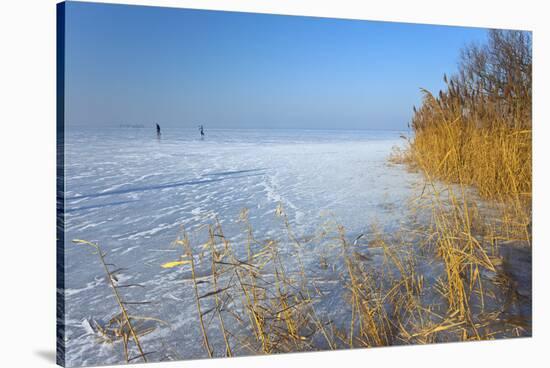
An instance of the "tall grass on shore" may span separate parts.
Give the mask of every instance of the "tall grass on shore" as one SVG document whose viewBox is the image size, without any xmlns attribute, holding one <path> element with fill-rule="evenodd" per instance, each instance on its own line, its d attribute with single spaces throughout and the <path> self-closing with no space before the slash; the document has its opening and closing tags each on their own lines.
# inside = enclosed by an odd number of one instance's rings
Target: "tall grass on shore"
<svg viewBox="0 0 550 368">
<path fill-rule="evenodd" d="M 240 220 L 244 225 L 247 237 L 245 258 L 237 256 L 235 246 L 225 236 L 219 220 L 207 227 L 208 241 L 199 248 L 190 243 L 189 234 L 183 230 L 182 235 L 174 244 L 182 247 L 183 253 L 180 259 L 162 264 L 162 268 L 188 267 L 191 273 L 194 299 L 197 311 L 197 318 L 203 339 L 204 350 L 209 357 L 218 356 L 233 356 L 235 351 L 241 352 L 270 354 L 278 352 L 311 350 L 311 335 L 317 331 L 322 331 L 330 347 L 331 341 L 314 309 L 312 293 L 306 286 L 308 281 L 303 267 L 290 274 L 279 253 L 279 243 L 272 239 L 257 240 L 248 220 L 248 212 L 245 208 L 241 213 Z M 205 278 L 198 278 L 197 267 L 209 265 L 209 276 Z M 213 347 L 211 340 L 223 341 L 223 350 Z M 228 329 L 228 321 L 234 330 Z M 239 326 L 239 334 L 233 326 Z M 281 210 L 280 216 L 285 216 Z"/>
<path fill-rule="evenodd" d="M 182 250 L 180 258 L 160 265 L 167 269 L 178 268 L 192 282 L 174 283 L 174 288 L 196 306 L 197 325 L 207 357 L 299 351 L 479 340 L 531 335 L 531 285 L 518 277 L 518 267 L 511 267 L 503 249 L 512 246 L 527 250 L 531 240 L 531 54 L 529 34 L 515 31 L 490 31 L 488 45 L 465 48 L 459 73 L 446 81 L 448 89 L 435 96 L 425 90 L 425 101 L 413 116 L 414 137 L 407 150 L 390 159 L 406 163 L 424 174 L 424 186 L 419 196 L 412 201 L 411 213 L 403 215 L 402 228 L 391 235 L 374 229 L 351 240 L 343 225 L 335 223 L 323 226 L 317 234 L 306 238 L 293 230 L 291 221 L 280 204 L 275 211 L 282 224 L 278 239 L 255 233 L 249 221 L 248 210 L 243 209 L 239 219 L 244 228 L 245 242 L 233 240 L 226 236 L 218 219 L 200 228 L 207 231 L 206 243 L 193 243 L 186 231 L 173 243 Z M 334 283 L 327 294 L 317 284 L 328 280 Z M 338 303 L 338 311 L 320 306 Z M 519 267 L 520 271 L 530 275 L 531 269 Z M 303 254 L 309 254 L 309 264 L 305 264 Z M 316 267 L 311 257 L 320 257 Z M 331 250 L 328 255 L 322 253 L 327 246 Z M 131 327 L 130 315 L 126 325 Z"/>
<path fill-rule="evenodd" d="M 474 187 L 481 197 L 505 203 L 506 212 L 502 217 L 516 223 L 526 233 L 530 225 L 532 186 L 532 88 L 532 73 L 531 38 L 529 32 L 491 30 L 486 45 L 473 45 L 463 49 L 458 73 L 450 78 L 443 77 L 447 87 L 436 96 L 423 89 L 424 101 L 419 109 L 415 108 L 411 126 L 415 135 L 404 158 L 411 166 L 418 168 L 431 179 Z"/>
<path fill-rule="evenodd" d="M 196 305 L 197 330 L 201 335 L 206 357 L 232 356 L 318 350 L 478 340 L 531 335 L 530 315 L 521 313 L 521 303 L 530 303 L 530 295 L 519 295 L 514 275 L 510 275 L 491 226 L 483 226 L 485 220 L 465 191 L 455 192 L 452 187 L 440 187 L 433 182 L 421 193 L 426 199 L 419 210 L 429 214 L 427 222 L 389 234 L 372 229 L 362 242 L 348 238 L 344 226 L 335 223 L 325 224 L 316 234 L 306 240 L 292 229 L 292 224 L 280 204 L 275 213 L 281 220 L 287 239 L 262 238 L 253 229 L 248 219 L 248 210 L 242 210 L 240 220 L 244 227 L 245 241 L 233 241 L 224 234 L 221 223 L 217 220 L 198 229 L 207 232 L 206 242 L 195 243 L 186 231 L 173 243 L 183 251 L 179 258 L 159 265 L 166 269 L 181 268 L 184 283 L 174 282 L 174 292 L 179 291 L 186 301 Z M 132 335 L 128 328 L 137 320 L 127 312 L 124 346 Z M 333 290 L 327 293 L 322 283 L 333 279 Z M 329 246 L 329 256 L 314 250 Z M 327 303 L 339 305 L 338 309 L 326 308 Z M 309 254 L 307 265 L 302 258 L 304 254 Z M 119 295 L 121 308 L 127 305 Z M 139 341 L 140 331 L 136 331 L 136 345 Z M 317 256 L 320 262 L 312 262 Z"/>
<path fill-rule="evenodd" d="M 257 239 L 248 220 L 248 210 L 243 210 L 241 217 L 247 234 L 246 255 L 238 256 L 236 249 L 242 247 L 226 237 L 218 220 L 208 227 L 209 239 L 204 245 L 191 244 L 186 232 L 175 244 L 183 246 L 184 252 L 181 259 L 163 264 L 164 268 L 185 267 L 191 270 L 198 325 L 202 334 L 205 351 L 208 356 L 221 356 L 315 350 L 492 339 L 498 337 L 523 336 L 530 334 L 530 322 L 521 316 L 510 317 L 510 306 L 519 302 L 508 298 L 515 294 L 513 281 L 504 283 L 506 276 L 502 269 L 502 258 L 493 246 L 491 229 L 487 227 L 482 233 L 473 231 L 480 215 L 474 206 L 470 207 L 467 197 L 453 194 L 452 190 L 440 190 L 434 185 L 428 197 L 435 201 L 428 207 L 432 214 L 430 222 L 421 228 L 416 228 L 413 236 L 404 229 L 400 233 L 401 237 L 382 233 L 373 229 L 368 242 L 363 244 L 350 241 L 342 225 L 325 226 L 312 240 L 312 249 L 322 244 L 330 244 L 341 250 L 326 261 L 334 268 L 322 266 L 322 255 L 318 266 L 328 279 L 340 280 L 338 285 L 349 308 L 340 310 L 336 323 L 333 314 L 318 310 L 319 303 L 326 302 L 324 293 L 318 291 L 315 283 L 320 271 L 304 265 L 301 257 L 304 248 L 280 205 L 276 211 L 288 232 L 288 240 L 282 249 L 294 245 L 293 259 L 297 262 L 292 266 L 283 260 L 279 252 L 282 244 L 272 239 Z M 195 268 L 211 264 L 210 276 L 197 278 Z M 382 261 L 372 261 L 375 256 L 382 257 Z"/>
</svg>

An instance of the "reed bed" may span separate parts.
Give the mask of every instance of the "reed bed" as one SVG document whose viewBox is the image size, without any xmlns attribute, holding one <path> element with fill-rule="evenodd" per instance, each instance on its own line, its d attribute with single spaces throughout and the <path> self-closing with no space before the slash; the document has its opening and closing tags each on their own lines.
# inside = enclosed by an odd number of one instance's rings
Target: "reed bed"
<svg viewBox="0 0 550 368">
<path fill-rule="evenodd" d="M 530 35 L 520 32 L 491 31 L 487 45 L 466 47 L 459 73 L 446 81 L 448 89 L 434 96 L 426 90 L 423 105 L 414 111 L 412 126 L 414 136 L 405 150 L 395 151 L 389 159 L 394 163 L 403 163 L 423 174 L 425 180 L 417 197 L 413 198 L 400 230 L 389 235 L 374 228 L 368 233 L 350 239 L 343 225 L 328 222 L 313 236 L 306 238 L 294 231 L 292 223 L 281 204 L 276 210 L 284 236 L 274 239 L 257 234 L 250 223 L 247 209 L 243 209 L 240 218 L 246 241 L 234 241 L 225 235 L 221 222 L 217 219 L 199 229 L 207 234 L 205 243 L 194 243 L 185 229 L 173 244 L 182 250 L 180 257 L 159 266 L 168 269 L 178 269 L 191 277 L 192 283 L 176 284 L 186 301 L 195 303 L 197 327 L 201 334 L 204 356 L 211 357 L 444 342 L 480 340 L 531 335 L 531 285 L 522 285 L 507 253 L 509 248 L 529 248 L 531 241 L 531 114 Z M 142 359 L 147 360 L 137 335 L 132 329 L 133 322 L 115 285 L 111 284 L 124 318 L 122 322 L 128 331 L 125 340 L 133 339 Z M 336 298 L 322 289 L 325 280 L 335 281 Z M 344 301 L 345 307 L 334 312 L 325 306 Z M 315 267 L 311 262 L 311 251 L 318 261 Z"/>
<path fill-rule="evenodd" d="M 317 349 L 312 337 L 321 332 L 330 348 L 385 346 L 401 344 L 491 339 L 497 337 L 530 335 L 530 315 L 510 319 L 510 304 L 530 304 L 530 294 L 519 296 L 513 277 L 506 269 L 499 247 L 511 245 L 529 246 L 531 242 L 532 151 L 531 106 L 531 56 L 530 35 L 522 31 L 490 31 L 487 45 L 464 48 L 458 74 L 445 80 L 448 89 L 435 96 L 425 90 L 423 106 L 414 110 L 412 125 L 414 135 L 406 150 L 394 152 L 389 161 L 405 163 L 424 174 L 425 183 L 414 210 L 424 214 L 424 221 L 401 239 L 392 234 L 374 233 L 375 241 L 384 258 L 382 265 L 367 261 L 372 250 L 349 243 L 343 226 L 336 226 L 333 235 L 323 234 L 327 238 L 315 240 L 337 242 L 341 247 L 340 259 L 327 261 L 345 265 L 339 274 L 341 286 L 348 291 L 349 323 L 338 326 L 315 311 L 315 299 L 322 298 L 307 287 L 308 274 L 299 257 L 302 246 L 293 232 L 284 211 L 278 210 L 283 219 L 290 243 L 296 247 L 300 266 L 298 276 L 286 273 L 272 243 L 261 246 L 262 252 L 269 248 L 270 260 L 263 263 L 276 262 L 277 284 L 293 290 L 292 285 L 299 285 L 296 304 L 307 308 L 288 314 L 278 314 L 286 338 L 299 336 L 303 344 L 286 344 L 286 349 L 295 350 Z M 264 353 L 285 350 L 266 342 L 284 340 L 259 323 L 254 312 L 249 319 Z M 257 310 L 256 282 L 239 283 L 247 310 Z M 285 294 L 279 290 L 275 309 L 286 310 Z M 310 334 L 299 334 L 297 326 L 310 326 Z M 249 240 L 256 242 L 252 230 L 248 224 Z M 255 255 L 248 256 L 247 263 L 251 268 Z M 257 279 L 259 274 L 249 273 L 249 279 Z M 326 264 L 324 256 L 319 263 Z"/>
<path fill-rule="evenodd" d="M 299 267 L 290 274 L 280 255 L 278 242 L 272 239 L 257 240 L 248 220 L 248 210 L 244 209 L 241 213 L 240 221 L 244 224 L 244 230 L 247 236 L 245 257 L 239 257 L 231 241 L 225 237 L 219 220 L 207 227 L 208 241 L 198 248 L 190 243 L 188 234 L 185 230 L 174 245 L 182 248 L 182 255 L 179 260 L 163 263 L 162 268 L 189 267 L 193 283 L 194 295 L 199 325 L 203 338 L 204 350 L 208 356 L 232 356 L 235 350 L 250 353 L 270 353 L 308 350 L 312 348 L 310 339 L 313 333 L 324 330 L 324 324 L 316 314 L 310 289 L 306 286 L 308 281 L 304 269 Z M 209 333 L 211 326 L 217 320 L 217 330 L 224 343 L 223 349 L 215 349 L 211 346 Z M 210 264 L 210 277 L 206 280 L 199 281 L 196 275 L 197 259 L 203 265 Z M 227 330 L 228 323 L 232 326 L 237 326 L 239 332 Z M 327 343 L 331 344 L 330 337 L 324 332 Z M 284 212 L 279 210 L 279 216 L 286 218 Z M 299 247 L 301 243 L 296 239 L 294 246 Z M 216 318 L 207 318 L 214 314 Z M 289 237 L 294 236 L 289 232 Z"/>
<path fill-rule="evenodd" d="M 248 219 L 248 210 L 244 209 L 240 218 L 247 241 L 233 241 L 225 235 L 219 219 L 199 229 L 208 235 L 205 243 L 192 243 L 190 234 L 184 229 L 173 244 L 182 250 L 179 258 L 163 263 L 158 267 L 183 271 L 180 276 L 192 282 L 175 283 L 174 289 L 186 302 L 195 304 L 197 327 L 202 337 L 204 357 L 222 357 L 289 352 L 478 340 L 531 335 L 530 313 L 521 313 L 521 306 L 530 304 L 530 295 L 519 295 L 517 281 L 506 269 L 506 260 L 499 250 L 503 245 L 502 235 L 486 222 L 484 216 L 465 192 L 457 192 L 451 187 L 434 184 L 425 188 L 411 207 L 411 228 L 404 227 L 394 234 L 383 233 L 374 227 L 358 241 L 359 237 L 349 238 L 344 227 L 335 223 L 327 223 L 313 236 L 304 241 L 296 234 L 282 206 L 275 211 L 287 236 L 277 240 L 257 237 Z M 127 312 L 122 314 L 122 328 L 116 336 L 121 336 L 125 352 L 131 339 L 140 353 L 126 362 L 139 357 L 145 361 L 146 356 L 139 340 L 140 332 L 131 329 L 138 320 Z M 331 249 L 330 254 L 315 253 L 316 264 L 311 264 L 311 253 L 307 265 L 302 258 L 317 247 Z M 325 280 L 338 280 L 331 288 L 338 291 L 336 299 L 323 291 Z M 333 311 L 325 305 L 342 302 L 347 306 Z M 114 293 L 122 309 L 126 305 L 120 293 Z M 413 218 L 421 212 L 422 223 L 415 223 Z"/>
<path fill-rule="evenodd" d="M 472 45 L 462 50 L 462 57 L 458 73 L 450 78 L 443 77 L 447 87 L 436 96 L 423 89 L 424 100 L 419 109 L 415 108 L 411 125 L 414 135 L 407 150 L 395 153 L 392 160 L 404 162 L 424 173 L 428 181 L 436 180 L 474 188 L 480 197 L 502 204 L 500 218 L 508 229 L 524 238 L 530 238 L 532 187 L 532 73 L 531 38 L 529 32 L 493 30 L 489 32 L 488 42 L 484 45 Z"/>
<path fill-rule="evenodd" d="M 422 208 L 432 211 L 430 221 L 412 235 L 404 229 L 398 234 L 389 235 L 373 230 L 364 244 L 349 239 L 343 226 L 335 224 L 325 226 L 310 242 L 313 247 L 329 244 L 337 251 L 328 260 L 319 254 L 318 269 L 312 269 L 310 264 L 305 266 L 301 258 L 307 250 L 292 230 L 282 206 L 277 209 L 289 237 L 282 244 L 272 239 L 258 239 L 251 228 L 246 209 L 241 217 L 248 238 L 246 256 L 239 257 L 236 251 L 239 247 L 226 238 L 218 220 L 208 227 L 209 239 L 205 245 L 191 245 L 186 231 L 175 243 L 183 249 L 181 259 L 163 264 L 165 268 L 190 267 L 193 280 L 198 326 L 202 332 L 204 349 L 207 356 L 224 356 L 411 344 L 492 339 L 498 337 L 526 336 L 530 334 L 530 321 L 522 319 L 509 319 L 510 305 L 521 301 L 509 299 L 515 294 L 513 282 L 503 282 L 507 277 L 501 269 L 503 261 L 495 247 L 495 236 L 489 226 L 477 235 L 473 233 L 474 223 L 479 220 L 479 211 L 465 203 L 458 205 L 458 201 L 465 199 L 448 190 L 440 191 L 434 186 L 428 197 L 435 201 L 428 207 L 424 204 Z M 318 274 L 320 268 L 326 277 L 339 280 L 336 287 L 346 292 L 341 294 L 348 306 L 335 321 L 333 314 L 318 310 L 318 306 L 327 300 L 319 285 Z M 213 265 L 209 282 L 203 279 L 199 289 L 194 269 L 197 261 Z M 280 252 L 281 245 L 294 247 L 293 256 L 298 265 L 294 267 L 287 266 Z M 209 314 L 216 314 L 207 326 L 204 321 Z M 225 341 L 215 348 L 208 341 Z M 194 254 L 192 249 L 201 249 L 200 254 Z M 211 326 L 217 318 L 217 329 Z M 337 267 L 325 267 L 324 262 Z"/>
</svg>

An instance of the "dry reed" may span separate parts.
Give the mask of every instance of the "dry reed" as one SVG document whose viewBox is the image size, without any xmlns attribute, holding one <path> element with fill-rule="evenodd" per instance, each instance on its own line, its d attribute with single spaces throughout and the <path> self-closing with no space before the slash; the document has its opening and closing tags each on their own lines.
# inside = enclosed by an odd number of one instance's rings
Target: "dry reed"
<svg viewBox="0 0 550 368">
<path fill-rule="evenodd" d="M 406 150 L 392 152 L 390 162 L 407 164 L 423 174 L 426 182 L 413 210 L 423 215 L 421 224 L 410 221 L 414 228 L 388 234 L 373 230 L 367 243 L 350 242 L 343 226 L 328 226 L 308 241 L 300 240 L 281 205 L 276 210 L 286 234 L 286 240 L 258 239 L 248 219 L 248 210 L 243 210 L 240 217 L 246 236 L 246 243 L 234 243 L 225 236 L 220 221 L 209 224 L 206 244 L 192 244 L 186 231 L 174 244 L 182 247 L 182 256 L 177 260 L 163 264 L 164 268 L 183 267 L 190 271 L 198 322 L 207 356 L 230 356 L 254 353 L 270 354 L 279 352 L 477 340 L 531 335 L 530 316 L 523 320 L 511 312 L 510 305 L 524 302 L 517 297 L 516 284 L 507 270 L 499 249 L 509 242 L 531 244 L 531 93 L 530 38 L 526 33 L 491 31 L 488 45 L 465 48 L 459 74 L 447 80 L 447 89 L 435 97 L 426 90 L 423 105 L 415 112 L 412 123 L 414 136 Z M 345 321 L 336 322 L 316 308 L 325 299 L 313 281 L 314 270 L 304 264 L 302 255 L 310 250 L 307 243 L 332 244 L 340 250 L 335 256 L 319 255 L 322 272 L 335 272 L 350 309 L 340 312 Z M 111 284 L 129 331 L 144 361 L 147 360 L 115 284 Z M 210 270 L 208 280 L 198 278 L 196 270 L 201 267 Z M 281 250 L 292 251 L 293 267 L 286 263 L 291 259 L 281 254 Z M 101 251 L 95 246 L 108 274 Z M 222 341 L 222 346 L 215 346 L 211 341 Z M 382 257 L 382 262 L 372 260 L 374 256 Z"/>
</svg>

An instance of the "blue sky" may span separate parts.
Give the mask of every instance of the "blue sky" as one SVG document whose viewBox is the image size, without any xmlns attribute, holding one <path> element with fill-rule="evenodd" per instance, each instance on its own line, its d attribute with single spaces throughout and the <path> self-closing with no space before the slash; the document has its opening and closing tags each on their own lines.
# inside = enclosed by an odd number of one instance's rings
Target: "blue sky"
<svg viewBox="0 0 550 368">
<path fill-rule="evenodd" d="M 211 128 L 294 128 L 317 129 L 404 129 L 411 117 L 412 106 L 421 102 L 420 86 L 436 92 L 443 87 L 442 76 L 456 71 L 460 48 L 472 42 L 485 41 L 485 29 L 288 16 L 136 6 L 69 2 L 66 9 L 66 124 L 96 126 L 158 123 L 162 126 L 177 126 L 195 128 L 199 123 Z"/>
</svg>

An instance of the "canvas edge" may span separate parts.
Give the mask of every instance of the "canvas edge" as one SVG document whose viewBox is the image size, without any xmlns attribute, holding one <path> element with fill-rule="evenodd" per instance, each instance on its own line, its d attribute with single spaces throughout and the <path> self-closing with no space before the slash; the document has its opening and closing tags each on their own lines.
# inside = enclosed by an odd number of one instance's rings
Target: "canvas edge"
<svg viewBox="0 0 550 368">
<path fill-rule="evenodd" d="M 64 276 L 65 268 L 65 261 L 64 257 L 65 245 L 65 234 L 64 221 L 65 211 L 64 204 L 65 186 L 64 161 L 65 98 L 65 2 L 56 3 L 56 40 L 57 44 L 56 49 L 56 312 L 57 316 L 56 321 L 56 363 L 61 366 L 65 366 L 65 280 Z"/>
</svg>

